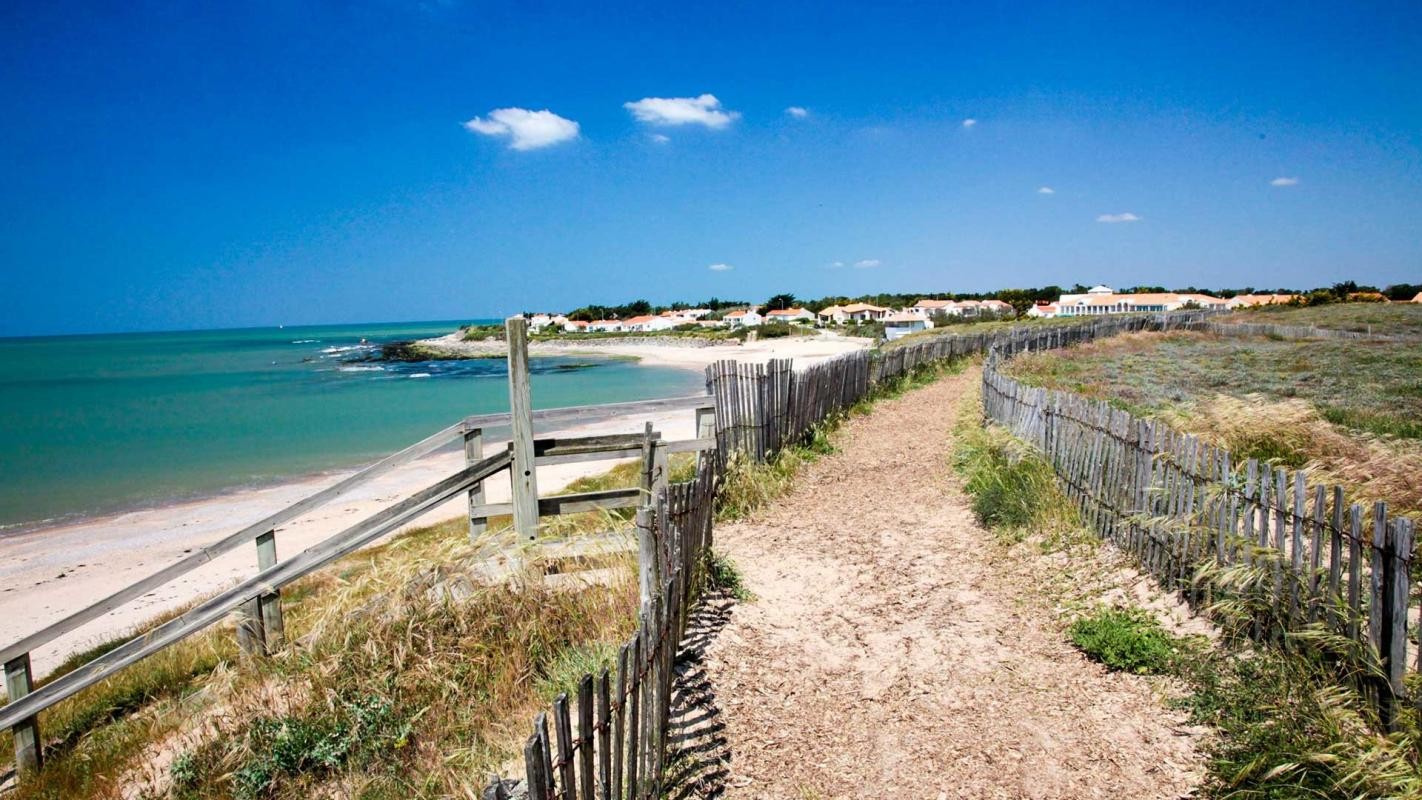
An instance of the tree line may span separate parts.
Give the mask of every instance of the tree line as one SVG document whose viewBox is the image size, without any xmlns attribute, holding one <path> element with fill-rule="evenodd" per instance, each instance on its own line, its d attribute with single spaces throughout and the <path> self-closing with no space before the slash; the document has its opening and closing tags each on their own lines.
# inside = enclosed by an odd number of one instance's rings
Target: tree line
<svg viewBox="0 0 1422 800">
<path fill-rule="evenodd" d="M 1064 294 L 1082 294 L 1089 291 L 1089 286 L 1079 283 L 1069 287 L 1054 285 L 1025 288 L 1010 288 L 978 293 L 951 292 L 881 293 L 854 296 L 833 295 L 816 298 L 800 298 L 791 293 L 777 293 L 759 305 L 743 300 L 712 298 L 697 304 L 682 302 L 660 305 L 641 299 L 618 305 L 586 305 L 567 314 L 570 319 L 590 322 L 603 319 L 619 319 L 693 308 L 709 308 L 713 319 L 728 311 L 756 306 L 765 310 L 803 308 L 816 313 L 831 306 L 864 303 L 891 308 L 908 307 L 921 299 L 964 301 L 994 299 L 1009 303 L 1020 317 L 1037 302 L 1055 302 Z M 1393 284 L 1381 288 L 1346 280 L 1329 286 L 1309 289 L 1284 287 L 1270 288 L 1248 286 L 1240 288 L 1204 289 L 1193 286 L 1169 289 L 1163 286 L 1140 286 L 1118 289 L 1118 293 L 1178 293 L 1203 294 L 1226 299 L 1247 294 L 1287 294 L 1299 296 L 1303 305 L 1376 300 L 1407 301 L 1422 291 L 1422 284 Z"/>
</svg>

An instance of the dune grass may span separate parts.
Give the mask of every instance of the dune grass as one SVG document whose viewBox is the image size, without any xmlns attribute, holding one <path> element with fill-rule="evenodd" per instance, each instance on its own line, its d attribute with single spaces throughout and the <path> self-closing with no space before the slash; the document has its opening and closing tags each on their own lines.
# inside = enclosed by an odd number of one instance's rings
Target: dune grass
<svg viewBox="0 0 1422 800">
<path fill-rule="evenodd" d="M 1422 304 L 1400 303 L 1337 303 L 1308 307 L 1296 307 L 1280 305 L 1264 306 L 1241 310 L 1220 319 L 1227 324 L 1233 322 L 1284 325 L 1303 325 L 1329 329 L 1369 333 L 1393 336 L 1422 336 Z"/>
<path fill-rule="evenodd" d="M 1099 546 L 1099 540 L 1085 529 L 1042 458 L 998 425 L 983 425 L 974 405 L 968 403 L 955 433 L 954 463 L 977 512 L 1003 546 L 1017 546 L 1030 537 L 1053 557 L 1044 561 L 1043 585 L 1060 594 L 1051 605 L 1064 626 L 1064 635 L 1088 656 L 1113 669 L 1166 678 L 1160 689 L 1170 704 L 1188 712 L 1193 723 L 1211 726 L 1215 734 L 1207 739 L 1208 773 L 1196 796 L 1207 798 L 1422 798 L 1418 750 L 1422 737 L 1416 708 L 1403 708 L 1392 732 L 1386 732 L 1362 690 L 1375 670 L 1355 647 L 1317 625 L 1302 629 L 1265 648 L 1248 638 L 1253 621 L 1275 611 L 1271 597 L 1260 597 L 1250 587 L 1269 584 L 1271 568 L 1266 560 L 1228 570 L 1205 570 L 1199 579 L 1212 585 L 1215 599 L 1207 611 L 1220 633 L 1218 642 L 1170 634 L 1144 609 L 1100 604 L 1099 566 L 1083 548 Z"/>
<path fill-rule="evenodd" d="M 1422 486 L 1414 478 L 1422 469 L 1422 348 L 1403 342 L 1283 341 L 1179 332 L 1123 335 L 1069 349 L 1020 355 L 1008 364 L 1007 372 L 1029 384 L 1064 389 L 1107 401 L 1136 414 L 1160 419 L 1228 448 L 1237 459 L 1252 457 L 1290 468 L 1307 468 L 1318 481 L 1340 483 L 1359 501 L 1385 500 L 1404 513 L 1422 510 Z"/>
</svg>

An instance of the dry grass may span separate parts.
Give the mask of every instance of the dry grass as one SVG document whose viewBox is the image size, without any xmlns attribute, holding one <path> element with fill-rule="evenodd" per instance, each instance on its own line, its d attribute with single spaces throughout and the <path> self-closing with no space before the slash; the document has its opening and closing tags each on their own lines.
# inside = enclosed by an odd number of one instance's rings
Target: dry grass
<svg viewBox="0 0 1422 800">
<path fill-rule="evenodd" d="M 528 718 L 572 663 L 587 666 L 591 654 L 605 654 L 630 634 L 636 602 L 635 572 L 624 555 L 603 560 L 597 575 L 607 585 L 551 590 L 536 576 L 484 587 L 455 565 L 469 563 L 478 551 L 469 544 L 463 518 L 411 531 L 345 559 L 284 590 L 287 633 L 297 645 L 269 660 L 239 668 L 231 625 L 202 632 L 42 714 L 40 726 L 50 747 L 45 768 L 15 791 L 15 799 L 87 797 L 304 797 L 329 791 L 360 796 L 459 795 L 470 793 L 515 750 Z M 583 513 L 557 519 L 549 534 L 569 536 L 627 527 L 623 511 Z M 632 462 L 568 486 L 569 492 L 637 485 L 638 465 Z M 71 658 L 66 670 L 102 653 L 108 643 Z M 673 477 L 686 477 L 690 458 L 673 460 Z M 494 518 L 490 537 L 508 525 L 508 518 Z"/>
<path fill-rule="evenodd" d="M 1267 306 L 1239 311 L 1225 317 L 1220 321 L 1284 325 L 1308 325 L 1323 328 L 1388 335 L 1422 336 L 1422 304 L 1398 303 L 1347 303 L 1309 307 Z"/>
<path fill-rule="evenodd" d="M 1422 468 L 1422 348 L 1406 343 L 1354 342 L 1287 342 L 1258 338 L 1219 337 L 1193 333 L 1121 335 L 1067 350 L 1026 354 L 1011 361 L 1007 371 L 1031 384 L 1069 390 L 1112 403 L 1139 415 L 1158 418 L 1228 448 L 1238 458 L 1254 457 L 1289 468 L 1305 468 L 1320 482 L 1339 482 L 1359 501 L 1385 499 L 1401 513 L 1422 511 L 1422 486 L 1416 479 Z"/>
</svg>

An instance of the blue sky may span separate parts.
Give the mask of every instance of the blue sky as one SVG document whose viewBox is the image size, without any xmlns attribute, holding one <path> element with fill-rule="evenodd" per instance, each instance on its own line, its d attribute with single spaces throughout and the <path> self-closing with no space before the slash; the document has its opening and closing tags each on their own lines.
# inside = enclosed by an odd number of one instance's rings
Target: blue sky
<svg viewBox="0 0 1422 800">
<path fill-rule="evenodd" d="M 877 4 L 874 9 L 813 3 L 611 6 L 450 2 L 6 4 L 0 12 L 0 265 L 0 334 L 478 317 L 596 302 L 900 291 L 972 291 L 1037 284 L 1312 285 L 1348 278 L 1374 283 L 1422 282 L 1422 5 L 1346 3 Z"/>
</svg>

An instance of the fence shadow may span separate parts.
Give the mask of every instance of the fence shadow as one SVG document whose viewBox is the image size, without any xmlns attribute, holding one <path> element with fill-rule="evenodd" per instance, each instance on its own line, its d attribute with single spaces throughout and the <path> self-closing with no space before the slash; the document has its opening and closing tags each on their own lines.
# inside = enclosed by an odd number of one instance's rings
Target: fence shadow
<svg viewBox="0 0 1422 800">
<path fill-rule="evenodd" d="M 715 690 L 706 669 L 706 650 L 729 621 L 736 603 L 735 598 L 719 589 L 708 593 L 689 619 L 687 631 L 676 665 L 670 719 L 670 758 L 664 795 L 672 800 L 703 800 L 723 797 L 731 755 Z"/>
</svg>

